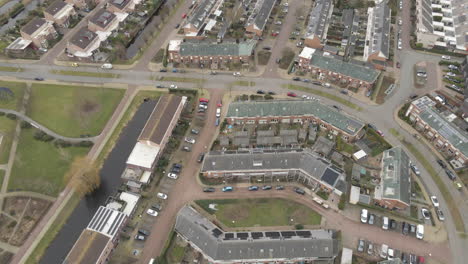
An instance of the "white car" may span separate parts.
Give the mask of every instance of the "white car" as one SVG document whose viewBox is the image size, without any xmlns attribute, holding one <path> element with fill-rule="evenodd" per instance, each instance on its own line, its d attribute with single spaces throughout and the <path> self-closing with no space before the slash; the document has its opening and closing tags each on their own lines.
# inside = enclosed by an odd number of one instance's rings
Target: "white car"
<svg viewBox="0 0 468 264">
<path fill-rule="evenodd" d="M 430 198 L 432 203 L 434 206 L 435 207 L 439 207 L 439 203 L 437 197 L 435 196 L 431 196 Z"/>
<path fill-rule="evenodd" d="M 382 244 L 381 249 L 380 257 L 384 259 L 388 258 L 387 257 L 388 249 L 388 245 L 384 244 Z"/>
<path fill-rule="evenodd" d="M 420 224 L 418 225 L 417 226 L 416 237 L 419 239 L 423 239 L 424 235 L 424 226 Z"/>
<path fill-rule="evenodd" d="M 170 178 L 175 180 L 178 179 L 178 175 L 174 173 L 168 173 L 167 177 L 168 176 Z"/>
<path fill-rule="evenodd" d="M 233 76 L 241 76 L 240 72 L 235 72 L 234 71 Z"/>
<path fill-rule="evenodd" d="M 424 219 L 429 220 L 430 220 L 430 214 L 428 209 L 424 208 L 422 208 L 421 211 L 421 213 Z"/>
<path fill-rule="evenodd" d="M 366 209 L 362 209 L 361 212 L 361 222 L 363 223 L 367 223 L 368 219 L 368 210 Z"/>
<path fill-rule="evenodd" d="M 158 212 L 154 210 L 150 209 L 148 209 L 147 212 L 147 214 L 153 216 L 157 216 L 158 214 Z"/>
<path fill-rule="evenodd" d="M 444 55 L 443 54 L 442 59 L 447 60 L 451 60 L 451 57 L 446 55 Z"/>
<path fill-rule="evenodd" d="M 195 139 L 191 138 L 185 138 L 185 142 L 192 144 L 195 144 L 196 140 L 195 142 Z"/>
<path fill-rule="evenodd" d="M 175 85 L 173 84 L 169 86 L 171 87 L 169 88 L 173 89 L 177 89 L 178 87 Z"/>
<path fill-rule="evenodd" d="M 157 193 L 157 197 L 161 199 L 166 200 L 168 198 L 167 194 L 161 193 Z"/>
<path fill-rule="evenodd" d="M 388 251 L 388 255 L 387 259 L 389 260 L 393 260 L 394 258 L 394 250 L 391 248 L 389 248 Z"/>
<path fill-rule="evenodd" d="M 455 77 L 457 75 L 455 73 L 451 72 L 447 72 L 446 75 L 451 77 Z"/>
</svg>

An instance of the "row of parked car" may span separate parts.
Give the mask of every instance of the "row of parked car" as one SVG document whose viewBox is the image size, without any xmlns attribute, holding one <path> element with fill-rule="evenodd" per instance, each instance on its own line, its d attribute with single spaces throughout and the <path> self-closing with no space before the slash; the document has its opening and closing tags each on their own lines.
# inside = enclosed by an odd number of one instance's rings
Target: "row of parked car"
<svg viewBox="0 0 468 264">
<path fill-rule="evenodd" d="M 248 187 L 248 190 L 251 191 L 265 190 L 271 190 L 273 189 L 273 186 L 269 185 L 265 185 L 261 187 L 260 187 L 256 185 L 253 185 Z M 306 192 L 302 189 L 298 187 L 294 187 L 293 191 L 299 194 L 304 195 L 305 193 Z M 234 188 L 231 186 L 226 186 L 221 189 L 222 192 L 227 192 L 234 191 Z M 203 192 L 214 192 L 217 190 L 213 187 L 204 187 L 203 190 Z M 286 188 L 282 185 L 278 185 L 274 187 L 275 190 L 283 190 Z"/>
<path fill-rule="evenodd" d="M 384 259 L 393 260 L 400 257 L 401 263 L 410 264 L 421 264 L 425 263 L 424 257 L 420 256 L 416 256 L 416 255 L 403 252 L 400 253 L 399 251 L 391 248 L 385 244 L 380 245 L 382 246 L 374 245 L 372 242 L 363 240 L 362 238 L 358 240 L 357 250 L 360 254 L 366 252 L 370 256 L 377 255 Z"/>
<path fill-rule="evenodd" d="M 424 235 L 424 226 L 420 224 L 416 225 L 405 222 L 401 222 L 401 231 L 403 235 L 415 234 L 416 238 L 423 239 Z M 368 209 L 362 209 L 360 219 L 361 223 L 373 225 L 375 224 L 378 216 L 369 213 Z M 396 220 L 383 216 L 381 224 L 382 229 L 387 230 L 396 230 L 398 224 Z"/>
</svg>

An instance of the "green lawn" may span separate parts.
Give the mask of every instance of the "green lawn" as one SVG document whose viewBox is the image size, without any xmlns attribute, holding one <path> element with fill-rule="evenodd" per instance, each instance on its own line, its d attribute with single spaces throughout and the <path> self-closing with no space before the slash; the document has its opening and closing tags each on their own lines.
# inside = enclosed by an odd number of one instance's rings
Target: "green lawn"
<svg viewBox="0 0 468 264">
<path fill-rule="evenodd" d="M 4 170 L 0 170 L 0 189 L 2 186 L 5 173 L 5 171 Z"/>
<path fill-rule="evenodd" d="M 0 108 L 18 110 L 21 104 L 23 98 L 24 92 L 25 87 L 26 89 L 26 84 L 21 82 L 12 82 L 0 81 L 0 87 L 4 87 L 8 88 L 12 91 L 14 95 L 12 99 L 10 100 L 5 100 L 7 101 L 0 100 Z"/>
<path fill-rule="evenodd" d="M 240 81 L 236 81 L 232 84 L 239 86 L 246 86 L 248 87 L 257 85 L 256 84 L 256 83 L 252 81 L 238 80 Z"/>
<path fill-rule="evenodd" d="M 195 202 L 209 212 L 215 215 L 218 220 L 228 227 L 242 227 L 265 226 L 283 226 L 300 224 L 307 225 L 319 225 L 321 222 L 321 215 L 309 208 L 305 206 L 292 201 L 278 198 L 267 199 L 250 199 L 228 200 L 199 200 Z M 213 203 L 218 204 L 218 211 L 209 211 L 208 204 Z"/>
<path fill-rule="evenodd" d="M 78 76 L 88 77 L 105 78 L 118 78 L 121 76 L 118 74 L 106 72 L 90 72 L 76 71 L 56 70 L 52 70 L 51 72 L 55 74 L 63 75 Z"/>
<path fill-rule="evenodd" d="M 25 71 L 23 70 L 25 69 L 16 67 L 4 66 L 0 66 L 0 71 L 9 72 L 20 72 Z"/>
<path fill-rule="evenodd" d="M 46 194 L 52 196 L 57 196 L 60 191 L 65 187 L 66 183 L 64 177 L 69 169 L 70 165 L 75 157 L 86 155 L 90 148 L 80 147 L 56 148 L 52 142 L 44 142 L 36 140 L 32 137 L 36 129 L 31 128 L 29 129 L 23 129 L 21 133 L 14 163 L 8 186 L 9 191 L 21 190 L 22 191 L 31 191 Z"/>
<path fill-rule="evenodd" d="M 337 102 L 339 103 L 347 106 L 358 111 L 362 111 L 362 108 L 355 104 L 345 99 L 333 94 L 319 90 L 314 89 L 303 86 L 290 84 L 285 84 L 287 85 L 283 85 L 284 88 L 292 90 L 297 90 L 302 91 L 320 96 L 324 97 Z"/>
<path fill-rule="evenodd" d="M 16 124 L 17 120 L 12 120 L 4 116 L 0 116 L 0 132 L 3 136 L 0 147 L 0 164 L 5 164 L 8 162 L 10 150 L 14 134 Z"/>
<path fill-rule="evenodd" d="M 179 82 L 196 83 L 204 83 L 205 80 L 203 79 L 198 78 L 180 77 L 166 76 L 161 78 L 161 81 Z"/>
<path fill-rule="evenodd" d="M 367 145 L 371 148 L 371 152 L 370 155 L 374 157 L 378 155 L 384 151 L 391 148 L 391 146 L 384 138 L 377 134 L 377 133 L 374 129 L 368 128 L 366 132 L 366 140 L 368 140 L 369 144 Z"/>
<path fill-rule="evenodd" d="M 60 85 L 40 84 L 33 84 L 31 96 L 27 114 L 36 121 L 63 136 L 76 137 L 85 134 L 98 135 L 101 131 L 113 113 L 116 107 L 125 93 L 125 89 L 116 89 L 93 87 L 87 87 Z"/>
</svg>

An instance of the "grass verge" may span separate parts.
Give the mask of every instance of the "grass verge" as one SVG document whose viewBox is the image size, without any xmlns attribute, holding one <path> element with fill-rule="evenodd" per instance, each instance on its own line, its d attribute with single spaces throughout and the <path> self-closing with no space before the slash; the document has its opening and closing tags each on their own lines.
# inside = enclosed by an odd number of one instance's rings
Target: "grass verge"
<svg viewBox="0 0 468 264">
<path fill-rule="evenodd" d="M 3 179 L 5 174 L 5 171 L 4 170 L 0 170 L 0 190 L 1 188 L 3 183 Z"/>
<path fill-rule="evenodd" d="M 8 88 L 12 93 L 13 91 L 13 95 L 10 99 L 6 100 L 0 100 L 0 108 L 16 110 L 19 110 L 23 97 L 26 86 L 26 83 L 22 82 L 12 82 L 0 81 L 0 87 Z"/>
<path fill-rule="evenodd" d="M 113 89 L 98 87 L 88 87 L 61 85 L 41 84 L 37 83 L 32 86 L 30 102 L 27 113 L 31 118 L 48 128 L 63 136 L 74 137 L 78 137 L 85 134 L 96 135 L 100 133 L 125 93 L 125 89 Z"/>
<path fill-rule="evenodd" d="M 302 91 L 320 96 L 324 97 L 337 102 L 358 111 L 362 111 L 362 108 L 355 104 L 345 99 L 335 95 L 322 91 L 310 88 L 303 86 L 290 84 L 283 85 L 283 87 L 287 89 L 294 90 Z"/>
<path fill-rule="evenodd" d="M 252 81 L 239 80 L 232 83 L 235 85 L 240 86 L 247 86 L 245 87 L 255 86 L 256 84 L 256 83 Z"/>
<path fill-rule="evenodd" d="M 12 169 L 12 173 L 8 185 L 8 191 L 29 191 L 36 192 L 56 197 L 60 191 L 64 188 L 66 184 L 65 175 L 74 159 L 79 156 L 84 156 L 89 151 L 90 147 L 73 147 L 61 148 L 57 147 L 51 142 L 45 142 L 34 139 L 35 128 L 23 129 L 20 136 L 14 164 Z"/>
<path fill-rule="evenodd" d="M 77 76 L 87 77 L 106 78 L 120 78 L 120 76 L 119 74 L 104 72 L 89 72 L 77 71 L 57 70 L 52 70 L 51 73 L 62 75 Z"/>
<path fill-rule="evenodd" d="M 12 120 L 4 116 L 0 116 L 0 134 L 3 136 L 1 141 L 0 148 L 0 164 L 5 164 L 8 162 L 11 146 L 13 139 L 15 131 L 16 124 L 17 120 Z"/>
<path fill-rule="evenodd" d="M 177 82 L 195 83 L 203 83 L 206 81 L 203 79 L 197 78 L 183 77 L 165 76 L 160 79 L 160 81 Z"/>
<path fill-rule="evenodd" d="M 78 194 L 74 194 L 60 212 L 57 217 L 53 223 L 46 232 L 40 241 L 31 253 L 28 258 L 25 262 L 25 264 L 35 264 L 39 262 L 46 250 L 50 244 L 54 239 L 76 207 L 80 203 L 80 198 Z"/>
<path fill-rule="evenodd" d="M 319 225 L 321 222 L 321 215 L 307 207 L 292 201 L 278 198 L 264 199 L 236 199 L 214 200 L 199 200 L 195 202 L 209 213 L 214 214 L 218 220 L 228 227 L 242 227 L 265 226 L 283 226 L 300 224 L 307 225 Z M 218 210 L 214 211 L 207 207 L 212 203 L 217 204 Z"/>
<path fill-rule="evenodd" d="M 414 145 L 406 141 L 404 137 L 395 129 L 390 129 L 390 133 L 400 140 L 422 165 L 430 175 L 438 187 L 444 198 L 447 204 L 451 214 L 455 226 L 458 232 L 465 233 L 465 231 L 463 219 L 458 209 L 455 201 L 451 195 L 447 187 L 436 171 L 432 166 L 430 162 L 426 159 L 425 154 L 421 153 Z"/>
<path fill-rule="evenodd" d="M 0 66 L 0 71 L 9 72 L 23 72 L 24 70 L 23 68 L 17 67 L 4 66 Z"/>
</svg>

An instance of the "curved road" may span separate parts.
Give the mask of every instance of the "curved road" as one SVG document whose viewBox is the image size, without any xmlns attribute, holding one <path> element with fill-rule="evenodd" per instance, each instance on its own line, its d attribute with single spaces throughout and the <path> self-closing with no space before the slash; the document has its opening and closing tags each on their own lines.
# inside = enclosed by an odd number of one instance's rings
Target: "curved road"
<svg viewBox="0 0 468 264">
<path fill-rule="evenodd" d="M 6 114 L 13 114 L 20 119 L 25 121 L 29 123 L 34 127 L 51 136 L 57 139 L 59 139 L 72 143 L 78 143 L 84 141 L 90 141 L 94 143 L 97 139 L 100 136 L 77 138 L 65 137 L 58 134 L 44 126 L 33 120 L 27 116 L 19 112 L 13 110 L 7 109 L 0 109 L 0 112 L 2 112 Z"/>
</svg>

